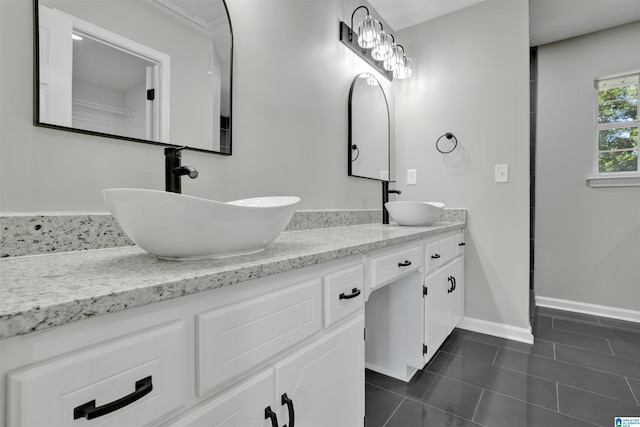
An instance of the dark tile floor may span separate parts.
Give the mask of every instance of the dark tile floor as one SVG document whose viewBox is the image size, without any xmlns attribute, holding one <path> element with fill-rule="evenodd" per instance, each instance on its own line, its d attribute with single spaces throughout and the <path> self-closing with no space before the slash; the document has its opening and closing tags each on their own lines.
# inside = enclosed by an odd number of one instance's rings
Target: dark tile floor
<svg viewBox="0 0 640 427">
<path fill-rule="evenodd" d="M 453 332 L 427 367 L 418 373 L 407 383 L 367 370 L 366 375 L 366 427 L 420 427 L 463 426 L 512 427 L 599 426 L 612 427 L 616 416 L 640 417 L 640 324 L 538 307 L 534 319 L 535 344 L 531 345 L 458 329 Z"/>
</svg>

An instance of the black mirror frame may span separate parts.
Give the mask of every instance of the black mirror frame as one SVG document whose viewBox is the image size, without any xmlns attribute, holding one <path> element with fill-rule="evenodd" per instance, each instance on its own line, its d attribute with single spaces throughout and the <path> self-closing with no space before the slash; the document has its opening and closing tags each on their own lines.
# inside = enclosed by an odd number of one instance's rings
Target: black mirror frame
<svg viewBox="0 0 640 427">
<path fill-rule="evenodd" d="M 396 182 L 391 179 L 391 140 L 390 136 L 391 132 L 389 107 L 387 98 L 385 92 L 380 85 L 380 89 L 383 95 L 387 112 L 387 151 L 389 178 L 386 180 L 375 178 L 356 175 L 353 175 L 352 164 L 355 159 L 353 157 L 353 151 L 359 148 L 353 148 L 353 133 L 352 102 L 354 87 L 360 75 L 365 73 L 359 73 L 352 82 L 350 86 L 348 101 L 348 141 L 347 148 L 348 176 L 350 176 L 384 182 Z"/>
<path fill-rule="evenodd" d="M 39 23 L 38 4 L 39 0 L 33 0 L 33 47 L 33 124 L 34 126 L 108 138 L 143 143 L 165 147 L 184 147 L 184 145 L 173 144 L 136 138 L 105 133 L 45 123 L 40 121 L 39 112 L 40 95 L 39 78 L 40 74 L 39 59 Z M 232 24 L 226 0 L 220 0 L 223 2 L 229 25 L 231 39 L 230 66 L 230 77 L 229 100 L 230 115 L 228 119 L 229 145 L 229 153 L 186 146 L 187 150 L 202 152 L 226 156 L 232 156 L 232 141 L 233 129 L 232 125 L 233 111 L 233 64 L 234 40 Z"/>
</svg>

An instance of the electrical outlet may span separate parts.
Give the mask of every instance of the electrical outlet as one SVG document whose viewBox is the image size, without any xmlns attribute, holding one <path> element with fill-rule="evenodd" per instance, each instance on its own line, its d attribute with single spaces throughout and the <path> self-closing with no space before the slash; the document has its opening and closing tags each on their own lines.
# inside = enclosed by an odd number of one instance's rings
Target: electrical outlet
<svg viewBox="0 0 640 427">
<path fill-rule="evenodd" d="M 410 185 L 416 185 L 417 183 L 417 170 L 415 169 L 408 169 L 407 172 L 407 184 Z"/>
<path fill-rule="evenodd" d="M 495 183 L 507 183 L 509 180 L 509 173 L 508 164 L 498 164 L 496 165 L 495 166 Z"/>
</svg>

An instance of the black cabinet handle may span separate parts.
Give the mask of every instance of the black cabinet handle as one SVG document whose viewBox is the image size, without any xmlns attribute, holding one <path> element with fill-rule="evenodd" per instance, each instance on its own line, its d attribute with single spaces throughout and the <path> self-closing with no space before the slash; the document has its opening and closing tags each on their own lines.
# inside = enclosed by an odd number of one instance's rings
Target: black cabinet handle
<svg viewBox="0 0 640 427">
<path fill-rule="evenodd" d="M 117 400 L 98 407 L 95 406 L 95 400 L 86 403 L 74 408 L 74 419 L 85 418 L 89 420 L 108 414 L 131 404 L 148 394 L 153 390 L 152 380 L 152 376 L 149 376 L 140 380 L 135 383 L 135 391 L 132 393 Z"/>
<path fill-rule="evenodd" d="M 453 285 L 452 291 L 455 291 L 456 287 L 457 284 L 456 279 L 453 275 L 452 277 Z"/>
<path fill-rule="evenodd" d="M 453 278 L 454 277 L 450 276 L 447 279 L 447 281 L 451 283 L 451 287 L 447 290 L 447 293 L 449 293 L 453 292 L 454 287 Z"/>
<path fill-rule="evenodd" d="M 351 294 L 347 295 L 345 293 L 341 293 L 339 296 L 339 298 L 340 300 L 345 299 L 351 299 L 356 297 L 360 295 L 361 291 L 357 288 L 353 288 Z"/>
<path fill-rule="evenodd" d="M 435 254 L 430 256 L 432 257 L 430 258 L 435 259 L 439 259 L 441 257 L 440 254 Z"/>
<path fill-rule="evenodd" d="M 287 394 L 285 392 L 281 397 L 281 404 L 283 405 L 287 405 L 288 410 L 289 422 L 289 427 L 294 427 L 295 423 L 295 411 L 292 399 L 288 398 Z M 283 427 L 287 427 L 287 425 L 283 425 Z"/>
<path fill-rule="evenodd" d="M 406 260 L 403 262 L 398 263 L 398 267 L 404 267 L 409 266 L 411 265 L 411 261 L 407 260 Z"/>
<path fill-rule="evenodd" d="M 462 242 L 457 245 L 459 246 L 465 246 L 467 245 L 463 242 Z"/>
<path fill-rule="evenodd" d="M 265 408 L 265 419 L 270 419 L 272 427 L 278 427 L 278 423 L 276 414 L 272 411 L 273 410 L 269 406 Z"/>
</svg>

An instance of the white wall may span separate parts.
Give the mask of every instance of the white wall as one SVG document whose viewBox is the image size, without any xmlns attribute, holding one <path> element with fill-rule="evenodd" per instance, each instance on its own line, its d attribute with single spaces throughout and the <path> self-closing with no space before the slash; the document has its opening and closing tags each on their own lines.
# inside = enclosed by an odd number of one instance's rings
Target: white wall
<svg viewBox="0 0 640 427">
<path fill-rule="evenodd" d="M 613 29 L 538 47 L 538 99 L 536 201 L 535 288 L 536 296 L 545 297 L 640 311 L 640 188 L 589 188 L 584 180 L 593 173 L 595 99 L 594 78 L 640 69 L 640 57 L 634 44 L 640 39 L 640 21 Z"/>
<path fill-rule="evenodd" d="M 234 33 L 233 116 L 233 157 L 191 152 L 184 153 L 183 162 L 197 168 L 201 175 L 195 180 L 183 179 L 183 193 L 223 200 L 266 194 L 297 195 L 302 198 L 301 208 L 378 208 L 380 204 L 380 183 L 347 177 L 347 105 L 349 85 L 356 74 L 372 70 L 337 40 L 339 20 L 347 20 L 359 2 L 343 0 L 308 1 L 284 0 L 228 0 Z M 26 0 L 0 0 L 0 55 L 2 59 L 0 81 L 0 212 L 105 211 L 99 190 L 112 187 L 135 187 L 164 189 L 164 163 L 162 147 L 33 127 L 32 1 Z M 383 82 L 390 93 L 390 84 Z"/>
<path fill-rule="evenodd" d="M 528 1 L 488 0 L 479 4 L 399 32 L 397 37 L 404 45 L 415 66 L 413 77 L 396 85 L 396 144 L 398 188 L 403 192 L 401 200 L 443 201 L 448 207 L 466 207 L 468 211 L 468 226 L 466 234 L 466 292 L 465 315 L 474 318 L 528 329 L 529 273 L 529 95 Z M 452 132 L 458 138 L 458 148 L 448 156 L 436 152 L 435 141 L 446 132 Z M 494 184 L 494 164 L 509 164 L 509 183 Z M 406 186 L 406 169 L 417 169 L 417 186 Z"/>
</svg>

